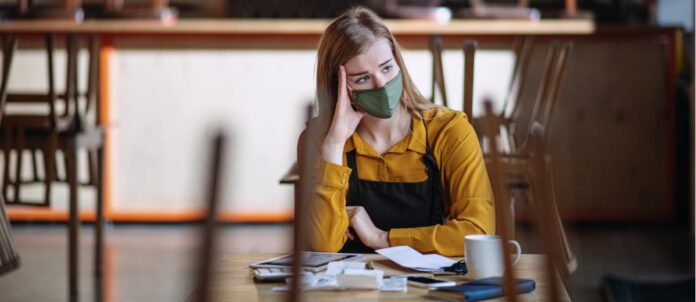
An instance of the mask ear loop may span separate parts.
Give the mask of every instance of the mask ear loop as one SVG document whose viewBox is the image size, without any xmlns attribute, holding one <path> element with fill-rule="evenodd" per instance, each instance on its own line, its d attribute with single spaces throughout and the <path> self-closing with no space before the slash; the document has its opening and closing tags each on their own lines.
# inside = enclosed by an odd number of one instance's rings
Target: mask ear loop
<svg viewBox="0 0 696 302">
<path fill-rule="evenodd" d="M 420 143 L 427 148 L 428 146 L 426 142 L 424 142 L 414 135 L 413 131 L 412 130 L 412 126 L 409 122 L 409 132 L 412 138 L 419 142 Z M 425 128 L 425 123 L 422 117 L 420 118 L 421 122 Z M 427 131 L 427 129 L 425 129 L 423 130 Z"/>
</svg>

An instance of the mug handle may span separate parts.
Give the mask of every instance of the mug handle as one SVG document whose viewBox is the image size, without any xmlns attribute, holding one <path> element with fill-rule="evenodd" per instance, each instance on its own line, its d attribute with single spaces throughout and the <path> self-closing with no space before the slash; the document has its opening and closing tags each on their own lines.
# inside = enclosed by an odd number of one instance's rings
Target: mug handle
<svg viewBox="0 0 696 302">
<path fill-rule="evenodd" d="M 515 265 L 519 260 L 521 256 L 521 247 L 517 241 L 513 240 L 509 240 L 508 243 L 513 244 L 511 245 L 515 246 L 515 258 L 512 264 L 513 265 Z"/>
</svg>

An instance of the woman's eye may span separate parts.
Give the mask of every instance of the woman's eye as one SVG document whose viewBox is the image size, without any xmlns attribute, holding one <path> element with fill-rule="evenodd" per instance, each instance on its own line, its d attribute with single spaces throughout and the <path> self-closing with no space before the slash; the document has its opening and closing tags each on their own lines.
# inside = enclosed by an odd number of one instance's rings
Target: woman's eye
<svg viewBox="0 0 696 302">
<path fill-rule="evenodd" d="M 361 84 L 368 80 L 369 78 L 368 76 L 364 76 L 362 77 L 361 77 L 356 80 L 355 81 L 356 84 Z"/>
<path fill-rule="evenodd" d="M 393 66 L 391 65 L 387 65 L 389 66 L 385 66 L 383 69 L 383 72 L 386 73 L 387 73 L 392 70 Z"/>
</svg>

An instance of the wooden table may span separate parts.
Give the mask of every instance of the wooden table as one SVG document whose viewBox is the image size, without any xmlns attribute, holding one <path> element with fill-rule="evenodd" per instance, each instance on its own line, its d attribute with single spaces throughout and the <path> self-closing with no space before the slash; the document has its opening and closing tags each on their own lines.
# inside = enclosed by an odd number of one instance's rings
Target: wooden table
<svg viewBox="0 0 696 302">
<path fill-rule="evenodd" d="M 232 254 L 223 258 L 212 278 L 212 289 L 211 296 L 213 301 L 285 301 L 287 293 L 281 292 L 271 292 L 272 288 L 281 285 L 280 283 L 267 283 L 255 282 L 248 267 L 249 264 L 279 255 L 273 254 Z M 407 292 L 350 291 L 306 292 L 303 296 L 305 301 L 375 301 L 384 300 L 407 301 L 434 301 L 435 299 L 426 297 L 427 290 L 414 287 L 409 287 Z M 524 254 L 516 266 L 516 277 L 536 280 L 536 291 L 519 296 L 519 301 L 544 301 L 549 300 L 545 296 L 549 289 L 544 268 L 544 256 L 536 254 Z M 449 279 L 460 282 L 466 281 L 466 277 L 450 276 L 438 276 L 438 278 Z M 384 256 L 374 254 L 366 256 L 366 260 L 384 260 Z M 564 301 L 571 301 L 567 292 L 564 287 L 561 292 Z M 490 301 L 501 301 L 504 299 L 498 299 Z"/>
</svg>

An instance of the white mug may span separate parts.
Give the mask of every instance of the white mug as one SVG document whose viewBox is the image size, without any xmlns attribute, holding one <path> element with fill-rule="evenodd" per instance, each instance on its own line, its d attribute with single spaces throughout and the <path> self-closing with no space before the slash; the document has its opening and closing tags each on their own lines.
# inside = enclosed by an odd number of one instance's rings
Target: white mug
<svg viewBox="0 0 696 302">
<path fill-rule="evenodd" d="M 465 238 L 465 255 L 469 277 L 473 279 L 477 279 L 502 276 L 504 269 L 501 241 L 500 237 L 495 235 L 467 235 Z M 512 264 L 516 264 L 521 256 L 521 248 L 518 242 L 510 240 L 507 242 L 515 247 L 515 258 Z"/>
</svg>

